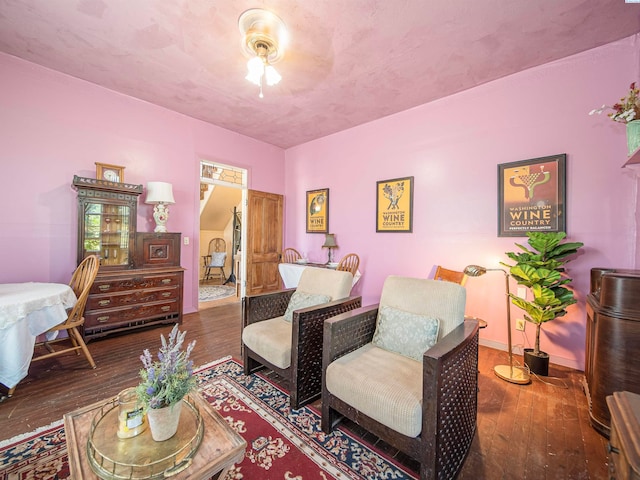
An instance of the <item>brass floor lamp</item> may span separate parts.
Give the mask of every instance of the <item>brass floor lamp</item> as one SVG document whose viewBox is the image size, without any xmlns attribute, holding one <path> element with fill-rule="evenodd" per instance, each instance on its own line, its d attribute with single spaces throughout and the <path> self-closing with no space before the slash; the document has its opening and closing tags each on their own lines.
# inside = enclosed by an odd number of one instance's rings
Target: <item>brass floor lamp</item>
<svg viewBox="0 0 640 480">
<path fill-rule="evenodd" d="M 508 334 L 508 343 L 509 365 L 498 365 L 494 367 L 494 373 L 500 378 L 511 383 L 522 384 L 526 384 L 530 382 L 530 377 L 529 373 L 525 367 L 513 366 L 513 360 L 511 330 L 509 278 L 509 274 L 504 269 L 488 269 L 484 267 L 476 265 L 469 265 L 464 269 L 464 273 L 469 276 L 476 277 L 483 275 L 489 271 L 501 271 L 505 275 L 506 295 L 507 320 Z"/>
</svg>

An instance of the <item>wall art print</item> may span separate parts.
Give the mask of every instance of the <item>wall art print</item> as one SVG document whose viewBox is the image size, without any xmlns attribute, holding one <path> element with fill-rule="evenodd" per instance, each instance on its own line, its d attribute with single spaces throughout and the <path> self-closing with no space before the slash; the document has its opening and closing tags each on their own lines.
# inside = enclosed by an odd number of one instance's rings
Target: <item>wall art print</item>
<svg viewBox="0 0 640 480">
<path fill-rule="evenodd" d="M 498 165 L 498 236 L 525 237 L 527 232 L 533 231 L 548 232 L 566 231 L 565 220 L 566 201 L 565 194 L 566 170 L 566 154 L 550 156 Z"/>
<path fill-rule="evenodd" d="M 328 187 L 323 189 L 313 190 L 306 192 L 306 233 L 328 233 L 329 217 L 329 191 Z"/>
<path fill-rule="evenodd" d="M 380 181 L 377 182 L 376 195 L 376 232 L 412 232 L 413 208 L 413 186 L 414 176 Z"/>
</svg>

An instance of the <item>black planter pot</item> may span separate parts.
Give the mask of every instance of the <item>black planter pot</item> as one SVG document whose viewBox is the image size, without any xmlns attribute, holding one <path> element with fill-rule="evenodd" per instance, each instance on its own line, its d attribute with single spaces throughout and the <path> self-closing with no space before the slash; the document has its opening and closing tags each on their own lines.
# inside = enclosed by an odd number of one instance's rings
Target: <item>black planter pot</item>
<svg viewBox="0 0 640 480">
<path fill-rule="evenodd" d="M 524 362 L 529 368 L 531 372 L 541 376 L 548 376 L 549 359 L 549 355 L 547 353 L 540 351 L 539 355 L 534 355 L 532 348 L 524 348 Z"/>
</svg>

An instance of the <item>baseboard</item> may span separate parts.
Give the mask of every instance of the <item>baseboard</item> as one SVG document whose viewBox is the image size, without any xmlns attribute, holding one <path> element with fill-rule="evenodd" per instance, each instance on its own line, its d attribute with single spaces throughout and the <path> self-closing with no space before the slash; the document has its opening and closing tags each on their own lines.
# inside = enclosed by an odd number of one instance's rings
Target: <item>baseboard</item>
<svg viewBox="0 0 640 480">
<path fill-rule="evenodd" d="M 550 363 L 574 369 L 583 372 L 584 368 L 576 359 L 563 357 L 554 355 L 550 355 L 549 359 Z M 506 352 L 508 351 L 507 345 L 502 343 L 480 338 L 479 343 L 480 345 Z M 513 351 L 514 354 L 519 355 L 523 355 L 523 349 L 522 345 L 515 345 Z"/>
</svg>

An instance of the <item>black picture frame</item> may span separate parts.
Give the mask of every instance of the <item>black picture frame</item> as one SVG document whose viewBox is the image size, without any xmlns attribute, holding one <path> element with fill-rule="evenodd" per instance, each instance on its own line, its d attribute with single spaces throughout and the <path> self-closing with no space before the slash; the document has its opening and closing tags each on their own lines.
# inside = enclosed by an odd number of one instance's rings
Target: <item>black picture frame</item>
<svg viewBox="0 0 640 480">
<path fill-rule="evenodd" d="M 566 153 L 498 165 L 498 237 L 526 237 L 527 232 L 535 231 L 546 232 L 566 232 Z"/>
</svg>

